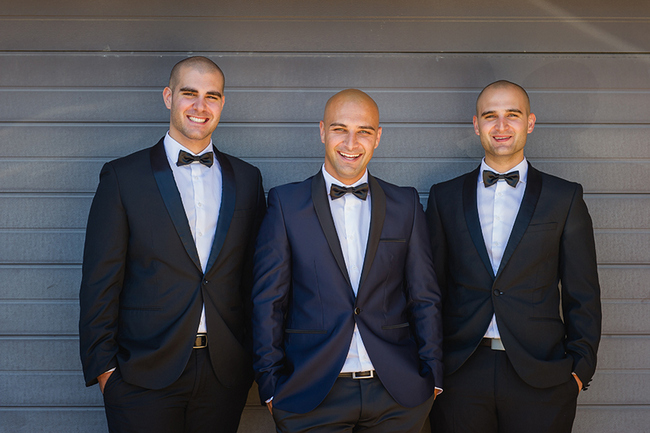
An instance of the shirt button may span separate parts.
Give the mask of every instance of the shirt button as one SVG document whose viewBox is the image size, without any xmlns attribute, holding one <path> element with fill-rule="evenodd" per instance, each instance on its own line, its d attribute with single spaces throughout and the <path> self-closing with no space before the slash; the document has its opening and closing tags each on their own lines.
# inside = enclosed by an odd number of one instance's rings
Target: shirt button
<svg viewBox="0 0 650 433">
<path fill-rule="evenodd" d="M 198 233 L 198 236 L 203 236 L 203 234 L 200 230 Z"/>
<path fill-rule="evenodd" d="M 361 310 L 358 306 L 356 309 L 355 307 L 354 313 L 355 315 L 359 315 L 361 311 Z"/>
<path fill-rule="evenodd" d="M 198 207 L 203 207 L 203 203 L 201 202 L 199 202 L 198 205 Z"/>
</svg>

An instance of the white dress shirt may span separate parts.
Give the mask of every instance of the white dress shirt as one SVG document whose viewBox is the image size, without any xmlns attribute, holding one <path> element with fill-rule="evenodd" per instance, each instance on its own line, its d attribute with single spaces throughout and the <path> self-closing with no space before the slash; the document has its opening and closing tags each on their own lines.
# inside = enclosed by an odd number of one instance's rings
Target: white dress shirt
<svg viewBox="0 0 650 433">
<path fill-rule="evenodd" d="M 524 160 L 507 172 L 519 171 L 519 181 L 514 188 L 508 185 L 505 180 L 501 179 L 491 186 L 486 188 L 483 181 L 483 171 L 488 170 L 498 174 L 502 174 L 488 166 L 484 158 L 481 164 L 477 186 L 477 205 L 480 223 L 484 240 L 493 271 L 496 276 L 498 270 L 525 192 L 527 177 L 528 165 L 525 157 Z M 486 338 L 500 338 L 495 314 L 492 319 L 485 335 Z"/>
<path fill-rule="evenodd" d="M 351 185 L 344 185 L 328 173 L 323 165 L 322 171 L 325 181 L 327 194 L 331 212 L 344 258 L 351 285 L 355 295 L 357 295 L 363 266 L 369 233 L 371 214 L 371 196 L 369 192 L 366 200 L 362 200 L 349 193 L 340 198 L 333 200 L 329 194 L 330 188 L 333 183 L 339 185 L 349 187 L 354 187 L 368 182 L 368 174 L 367 169 L 361 179 Z M 341 372 L 356 372 L 374 370 L 372 363 L 364 345 L 356 323 L 354 330 L 348 354 Z"/>
<path fill-rule="evenodd" d="M 167 134 L 164 139 L 165 152 L 174 177 L 175 182 L 180 194 L 185 212 L 197 250 L 202 270 L 205 274 L 207 264 L 214 240 L 222 196 L 222 175 L 219 163 L 215 154 L 213 166 L 208 167 L 198 162 L 183 166 L 177 166 L 179 152 L 183 150 L 193 155 L 200 155 L 213 152 L 212 142 L 203 150 L 199 154 L 195 154 L 172 138 Z M 207 332 L 205 317 L 205 306 L 203 306 L 201 318 L 197 332 Z"/>
</svg>

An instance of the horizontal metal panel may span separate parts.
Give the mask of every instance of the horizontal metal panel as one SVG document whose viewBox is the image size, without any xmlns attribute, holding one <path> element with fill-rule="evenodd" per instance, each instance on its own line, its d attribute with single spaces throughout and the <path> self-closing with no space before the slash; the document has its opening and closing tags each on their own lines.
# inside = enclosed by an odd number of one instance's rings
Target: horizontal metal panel
<svg viewBox="0 0 650 433">
<path fill-rule="evenodd" d="M 162 122 L 153 124 L 59 123 L 0 123 L 0 157 L 25 158 L 24 146 L 28 146 L 32 155 L 40 157 L 70 158 L 97 157 L 111 159 L 123 156 L 154 144 L 167 132 L 168 124 Z M 539 158 L 581 160 L 586 159 L 650 159 L 650 125 L 557 125 L 539 124 L 528 138 L 526 156 L 533 159 Z M 275 158 L 279 156 L 290 158 L 323 158 L 324 149 L 320 139 L 318 122 L 302 123 L 230 123 L 222 122 L 213 135 L 214 142 L 221 151 L 243 158 Z M 470 113 L 463 125 L 441 124 L 415 124 L 383 123 L 382 141 L 375 153 L 376 157 L 441 158 L 470 157 L 479 160 L 484 153 L 472 126 Z"/>
<path fill-rule="evenodd" d="M 0 87 L 27 87 L 52 88 L 63 87 L 130 88 L 144 87 L 161 90 L 167 84 L 171 68 L 175 63 L 191 54 L 205 54 L 219 64 L 226 76 L 226 95 L 237 88 L 250 87 L 269 92 L 282 89 L 340 89 L 350 87 L 373 89 L 433 89 L 455 91 L 468 91 L 476 97 L 483 86 L 498 79 L 507 79 L 521 84 L 533 93 L 544 90 L 632 90 L 647 89 L 650 72 L 650 56 L 646 54 L 611 53 L 599 54 L 518 53 L 514 54 L 494 53 L 384 53 L 269 53 L 212 51 L 204 53 L 183 52 L 88 53 L 80 52 L 0 52 Z"/>
<path fill-rule="evenodd" d="M 0 264 L 12 265 L 17 264 L 81 264 L 85 234 L 83 230 L 75 231 L 11 231 L 5 232 L 0 230 L 0 243 L 3 247 L 0 251 Z"/>
<path fill-rule="evenodd" d="M 92 194 L 69 196 L 59 195 L 17 195 L 12 194 L 6 195 L 0 194 L 0 228 L 5 229 L 85 229 L 92 198 Z"/>
<path fill-rule="evenodd" d="M 619 431 L 622 432 L 642 432 L 646 431 L 650 422 L 650 405 L 648 405 L 646 400 L 646 404 L 635 406 L 608 406 L 604 405 L 596 406 L 578 405 L 576 416 L 572 431 L 574 433 L 606 433 Z M 581 395 L 578 400 L 579 404 L 583 398 Z M 592 391 L 587 391 L 584 395 Z"/>
<path fill-rule="evenodd" d="M 78 338 L 66 338 L 60 337 L 54 338 L 48 337 L 0 337 L 0 356 L 3 360 L 0 364 L 0 371 L 77 371 L 81 369 Z M 598 354 L 598 370 L 650 370 L 650 335 L 642 336 L 616 336 L 606 335 L 602 338 Z M 254 398 L 251 404 L 260 399 Z"/>
<path fill-rule="evenodd" d="M 0 97 L 4 102 L 0 107 L 0 118 L 8 122 L 169 122 L 169 112 L 163 104 L 161 89 L 107 89 L 103 88 L 45 89 L 14 89 L 0 88 Z M 538 92 L 531 91 L 532 110 L 540 123 L 585 124 L 647 124 L 650 92 L 642 91 L 546 90 Z M 306 89 L 233 89 L 227 92 L 222 120 L 226 122 L 301 122 L 318 123 L 322 118 L 325 103 L 337 90 Z M 382 122 L 437 123 L 469 123 L 474 114 L 477 91 L 459 90 L 451 91 L 434 89 L 398 90 L 367 90 L 378 104 Z"/>
<path fill-rule="evenodd" d="M 412 0 L 400 3 L 398 8 L 393 0 L 357 0 L 351 3 L 343 0 L 330 0 L 326 9 L 320 2 L 291 1 L 271 2 L 256 0 L 222 0 L 218 4 L 201 2 L 179 3 L 173 0 L 158 0 L 154 9 L 149 2 L 135 2 L 127 0 L 114 0 L 109 4 L 102 3 L 92 4 L 79 0 L 69 0 L 56 5 L 47 0 L 30 0 L 21 2 L 11 2 L 3 8 L 3 16 L 28 16 L 38 10 L 40 16 L 65 16 L 148 17 L 240 17 L 244 16 L 265 17 L 269 19 L 293 18 L 344 19 L 340 11 L 345 9 L 345 16 L 356 17 L 394 18 L 399 17 L 430 17 L 441 16 L 474 18 L 479 17 L 526 18 L 556 17 L 566 19 L 581 17 L 639 17 L 650 15 L 650 8 L 647 4 L 633 0 L 619 0 L 614 4 L 605 0 L 566 0 L 561 3 L 561 7 L 555 6 L 553 2 L 539 3 L 525 1 L 508 4 L 498 0 L 484 0 L 480 2 L 461 0 L 438 0 L 434 2 L 426 0 Z"/>
<path fill-rule="evenodd" d="M 66 266 L 46 265 L 26 265 L 8 266 L 0 266 L 0 291 L 2 300 L 76 300 L 78 296 L 81 279 L 81 265 Z"/>
<path fill-rule="evenodd" d="M 7 433 L 34 433 L 38 432 L 55 433 L 95 433 L 108 431 L 105 413 L 103 407 L 78 408 L 74 407 L 48 408 L 23 408 L 13 407 L 11 408 L 0 408 L 0 417 L 2 424 L 0 431 Z M 99 393 L 95 386 L 94 391 Z"/>
<path fill-rule="evenodd" d="M 602 330 L 603 334 L 608 335 L 650 335 L 650 303 L 634 301 L 606 301 L 602 302 L 602 315 L 603 319 Z"/>
<path fill-rule="evenodd" d="M 24 337 L 20 338 L 0 337 L 0 356 L 2 360 L 0 367 L 0 371 L 60 371 L 77 372 L 81 370 L 81 364 L 79 352 L 79 338 L 47 337 Z"/>
<path fill-rule="evenodd" d="M 78 159 L 72 160 L 35 158 L 30 160 L 0 160 L 0 180 L 4 192 L 19 193 L 95 193 L 101 167 L 109 159 Z M 650 161 L 638 160 L 623 161 L 619 160 L 562 161 L 531 159 L 531 163 L 540 170 L 582 184 L 586 193 L 649 193 L 646 179 L 650 178 Z M 449 159 L 401 158 L 386 158 L 376 155 L 369 165 L 370 172 L 383 180 L 403 186 L 413 186 L 422 194 L 428 193 L 432 184 L 445 181 L 475 169 L 481 160 L 466 158 Z M 323 164 L 323 158 L 244 158 L 250 163 L 260 168 L 263 176 L 265 189 L 287 183 L 301 181 L 315 174 Z"/>
<path fill-rule="evenodd" d="M 648 194 L 624 194 L 620 195 L 602 194 L 586 194 L 584 197 L 593 221 L 594 227 L 598 229 L 650 229 L 650 190 Z"/>
<path fill-rule="evenodd" d="M 647 384 L 650 383 L 650 371 L 641 370 L 643 371 L 597 371 L 588 390 L 581 393 L 578 399 L 579 404 L 592 405 L 648 405 L 647 390 Z"/>
<path fill-rule="evenodd" d="M 42 336 L 49 335 L 72 336 L 78 335 L 79 306 L 77 301 L 0 301 L 0 328 L 5 336 L 18 336 L 27 335 Z M 603 335 L 650 335 L 650 304 L 636 301 L 612 301 L 604 300 L 603 305 Z"/>
<path fill-rule="evenodd" d="M 601 289 L 601 295 L 603 299 L 612 299 L 627 300 L 635 299 L 641 301 L 647 300 L 650 289 L 650 266 L 608 265 L 601 265 L 598 270 Z"/>
<path fill-rule="evenodd" d="M 602 337 L 598 353 L 597 369 L 602 371 L 607 370 L 650 370 L 650 335 L 638 336 L 616 336 L 606 335 Z"/>
<path fill-rule="evenodd" d="M 92 199 L 92 193 L 85 193 L 81 195 L 39 194 L 0 194 L 0 219 L 2 229 L 85 229 L 89 210 Z M 596 229 L 650 229 L 650 194 L 586 194 L 585 198 Z"/>
<path fill-rule="evenodd" d="M 581 14 L 575 17 L 527 17 L 505 18 L 490 15 L 483 17 L 400 17 L 338 17 L 324 16 L 286 17 L 247 16 L 237 17 L 205 17 L 202 13 L 197 17 L 111 17 L 107 19 L 92 17 L 51 18 L 42 16 L 13 18 L 4 16 L 0 20 L 0 39 L 5 50 L 42 51 L 208 51 L 218 49 L 222 51 L 341 51 L 480 52 L 648 52 L 650 45 L 646 36 L 650 27 L 648 17 L 602 18 L 587 18 Z"/>
</svg>

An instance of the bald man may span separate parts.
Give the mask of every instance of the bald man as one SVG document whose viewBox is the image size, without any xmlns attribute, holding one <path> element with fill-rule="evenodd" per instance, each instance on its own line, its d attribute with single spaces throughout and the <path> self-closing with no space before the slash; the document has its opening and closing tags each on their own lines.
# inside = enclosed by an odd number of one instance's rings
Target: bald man
<svg viewBox="0 0 650 433">
<path fill-rule="evenodd" d="M 367 432 L 419 432 L 441 384 L 442 373 L 440 296 L 434 272 L 424 215 L 417 192 L 412 188 L 398 187 L 371 176 L 366 168 L 379 144 L 382 132 L 377 105 L 368 95 L 358 90 L 350 89 L 336 94 L 327 102 L 319 134 L 325 147 L 325 160 L 320 172 L 305 181 L 273 188 L 269 193 L 269 209 L 260 229 L 255 256 L 253 302 L 254 365 L 261 398 L 271 410 L 279 432 L 351 432 L 360 429 Z"/>
<path fill-rule="evenodd" d="M 215 63 L 204 57 L 189 57 L 172 68 L 169 84 L 162 92 L 163 100 L 170 112 L 169 132 L 154 146 L 108 163 L 103 168 L 88 220 L 80 295 L 81 311 L 79 325 L 81 357 L 87 386 L 100 383 L 110 432 L 155 433 L 211 432 L 235 433 L 253 379 L 250 322 L 250 298 L 253 249 L 257 230 L 266 209 L 261 176 L 258 169 L 232 156 L 219 152 L 212 142 L 211 136 L 219 122 L 224 103 L 224 75 Z"/>
<path fill-rule="evenodd" d="M 527 136 L 535 128 L 536 116 L 531 112 L 528 95 L 522 87 L 507 81 L 498 81 L 487 86 L 478 97 L 473 124 L 485 153 L 481 166 L 469 173 L 431 188 L 427 210 L 435 267 L 443 294 L 444 312 L 445 391 L 435 403 L 432 419 L 435 433 L 569 433 L 572 427 L 578 393 L 587 386 L 594 373 L 600 336 L 601 316 L 600 297 L 592 223 L 579 185 L 538 171 L 523 157 Z"/>
</svg>

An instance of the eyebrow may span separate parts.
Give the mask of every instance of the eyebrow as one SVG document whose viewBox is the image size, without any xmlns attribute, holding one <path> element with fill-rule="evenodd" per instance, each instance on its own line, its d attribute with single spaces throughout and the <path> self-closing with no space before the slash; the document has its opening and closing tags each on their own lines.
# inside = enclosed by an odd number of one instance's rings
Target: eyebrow
<svg viewBox="0 0 650 433">
<path fill-rule="evenodd" d="M 328 125 L 331 127 L 337 126 L 346 127 L 347 129 L 347 125 L 340 123 L 335 122 Z M 374 131 L 375 131 L 375 128 L 372 126 L 359 126 L 360 129 L 368 129 Z"/>
<path fill-rule="evenodd" d="M 188 87 L 182 87 L 181 89 L 180 87 L 180 92 L 185 92 L 198 93 L 198 90 Z M 205 93 L 208 95 L 209 95 L 221 97 L 222 96 L 221 92 L 217 91 L 209 91 Z"/>
<path fill-rule="evenodd" d="M 514 108 L 510 108 L 512 109 L 506 109 L 505 111 L 508 113 L 518 113 L 523 115 L 523 113 L 521 110 Z M 489 110 L 491 111 L 486 111 L 482 113 L 481 114 L 482 117 L 487 115 L 496 113 L 496 111 L 494 110 Z"/>
</svg>

